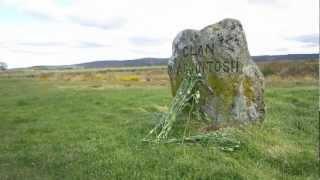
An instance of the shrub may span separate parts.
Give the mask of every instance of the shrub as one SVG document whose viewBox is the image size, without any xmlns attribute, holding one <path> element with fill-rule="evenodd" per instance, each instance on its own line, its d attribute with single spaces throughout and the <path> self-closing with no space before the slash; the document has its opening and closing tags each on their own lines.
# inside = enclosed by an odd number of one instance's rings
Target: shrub
<svg viewBox="0 0 320 180">
<path fill-rule="evenodd" d="M 272 69 L 271 67 L 264 67 L 266 68 L 262 68 L 262 70 L 261 70 L 264 76 L 268 76 L 276 74 L 275 73 Z"/>
</svg>

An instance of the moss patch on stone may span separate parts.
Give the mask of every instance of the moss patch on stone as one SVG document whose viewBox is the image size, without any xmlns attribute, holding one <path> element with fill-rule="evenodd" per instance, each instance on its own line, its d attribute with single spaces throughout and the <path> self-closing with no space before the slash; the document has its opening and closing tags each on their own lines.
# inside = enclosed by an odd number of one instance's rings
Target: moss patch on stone
<svg viewBox="0 0 320 180">
<path fill-rule="evenodd" d="M 221 77 L 216 76 L 218 75 L 211 74 L 209 75 L 208 76 L 208 80 L 209 86 L 213 89 L 214 95 L 220 98 L 220 102 L 218 103 L 218 107 L 216 107 L 220 114 L 222 114 L 225 120 L 228 121 L 230 118 L 229 110 L 232 108 L 233 101 L 233 97 L 237 95 L 237 93 L 239 85 L 239 76 L 235 75 L 228 74 L 228 75 Z"/>
<path fill-rule="evenodd" d="M 244 96 L 246 97 L 246 102 L 249 107 L 253 101 L 254 103 L 255 99 L 255 98 L 253 90 L 253 84 L 252 80 L 248 77 L 245 77 L 245 78 L 242 83 L 244 92 Z"/>
</svg>

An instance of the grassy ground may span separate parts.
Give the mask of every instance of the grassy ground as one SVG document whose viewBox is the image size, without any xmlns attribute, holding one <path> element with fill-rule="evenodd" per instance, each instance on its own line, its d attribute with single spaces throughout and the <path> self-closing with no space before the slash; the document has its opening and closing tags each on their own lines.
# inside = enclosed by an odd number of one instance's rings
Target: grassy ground
<svg viewBox="0 0 320 180">
<path fill-rule="evenodd" d="M 270 87 L 266 90 L 267 117 L 262 125 L 254 125 L 237 129 L 230 129 L 234 136 L 241 141 L 240 149 L 234 152 L 223 152 L 213 145 L 185 144 L 181 145 L 175 144 L 147 144 L 140 141 L 153 126 L 152 113 L 165 110 L 171 100 L 171 96 L 168 86 L 132 87 L 114 86 L 110 87 L 94 83 L 82 82 L 42 81 L 33 79 L 8 79 L 3 76 L 0 80 L 0 179 L 134 179 L 271 179 L 319 179 L 318 138 L 319 121 L 317 113 L 319 93 L 316 86 Z"/>
</svg>

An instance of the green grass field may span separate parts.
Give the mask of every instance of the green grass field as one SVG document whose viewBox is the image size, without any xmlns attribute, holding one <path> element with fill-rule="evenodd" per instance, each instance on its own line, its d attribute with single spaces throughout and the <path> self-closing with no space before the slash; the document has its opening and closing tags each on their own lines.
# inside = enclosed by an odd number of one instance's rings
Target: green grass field
<svg viewBox="0 0 320 180">
<path fill-rule="evenodd" d="M 316 86 L 276 87 L 268 87 L 265 94 L 266 98 L 267 113 L 264 123 L 229 130 L 241 143 L 240 149 L 233 152 L 223 152 L 213 145 L 187 144 L 149 144 L 141 141 L 154 125 L 153 113 L 165 109 L 169 104 L 172 98 L 168 86 L 132 87 L 102 86 L 87 82 L 42 81 L 33 79 L 18 79 L 1 77 L 0 85 L 0 179 L 96 179 L 254 179 L 289 179 L 319 179 L 319 158 L 318 151 L 319 135 L 318 102 L 319 94 Z"/>
</svg>

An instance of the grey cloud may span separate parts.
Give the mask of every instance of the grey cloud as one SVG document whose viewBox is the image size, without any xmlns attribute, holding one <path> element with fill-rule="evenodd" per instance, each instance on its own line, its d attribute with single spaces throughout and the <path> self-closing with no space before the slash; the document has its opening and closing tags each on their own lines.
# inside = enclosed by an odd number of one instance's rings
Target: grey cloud
<svg viewBox="0 0 320 180">
<path fill-rule="evenodd" d="M 57 21 L 56 19 L 48 14 L 41 12 L 36 11 L 24 10 L 24 14 L 28 15 L 35 18 L 39 20 L 48 21 Z"/>
<path fill-rule="evenodd" d="M 131 49 L 128 51 L 140 54 L 147 54 L 151 52 L 145 50 L 139 49 Z"/>
<path fill-rule="evenodd" d="M 248 0 L 248 3 L 251 4 L 256 4 L 267 5 L 270 4 L 268 5 L 275 4 L 277 3 L 277 0 Z"/>
<path fill-rule="evenodd" d="M 90 19 L 74 16 L 63 16 L 62 19 L 58 19 L 48 13 L 36 11 L 26 10 L 25 9 L 24 13 L 29 16 L 33 17 L 39 20 L 48 21 L 60 22 L 65 21 L 87 27 L 93 27 L 106 30 L 117 29 L 122 27 L 126 24 L 127 20 L 125 18 L 119 17 L 114 17 L 111 19 L 102 20 Z"/>
<path fill-rule="evenodd" d="M 135 45 L 142 45 L 140 46 L 149 45 L 157 45 L 161 44 L 165 42 L 165 39 L 158 38 L 142 37 L 131 37 L 127 40 L 131 43 Z"/>
<path fill-rule="evenodd" d="M 303 43 L 318 45 L 319 43 L 319 34 L 310 34 L 306 35 L 302 35 L 289 38 L 289 40 L 292 40 L 297 41 Z"/>
<path fill-rule="evenodd" d="M 285 52 L 289 50 L 288 48 L 277 48 L 275 49 L 274 50 L 274 51 L 283 52 Z"/>
<path fill-rule="evenodd" d="M 118 17 L 113 18 L 113 19 L 102 21 L 98 21 L 91 19 L 86 19 L 78 17 L 73 16 L 69 16 L 68 19 L 69 20 L 73 23 L 80 24 L 78 25 L 89 27 L 93 27 L 106 30 L 117 29 L 121 28 L 122 27 L 126 24 L 126 19 Z"/>
<path fill-rule="evenodd" d="M 24 46 L 41 47 L 55 47 L 62 46 L 74 48 L 95 48 L 106 47 L 110 47 L 110 45 L 102 44 L 94 42 L 86 41 L 81 41 L 79 42 L 68 42 L 70 43 L 64 42 L 21 42 L 17 43 L 17 45 Z"/>
<path fill-rule="evenodd" d="M 59 42 L 21 42 L 16 44 L 19 44 L 17 45 L 26 46 L 33 46 L 37 47 L 42 46 L 65 46 L 66 44 L 67 43 Z"/>
<path fill-rule="evenodd" d="M 302 46 L 308 48 L 319 47 L 319 44 L 317 43 L 308 43 L 306 44 L 305 44 Z"/>
<path fill-rule="evenodd" d="M 81 48 L 97 48 L 106 47 L 110 47 L 110 45 L 101 44 L 93 42 L 80 42 L 78 46 L 76 47 Z"/>
<path fill-rule="evenodd" d="M 11 52 L 16 53 L 32 54 L 42 55 L 55 54 L 58 52 L 46 52 L 36 51 L 32 51 L 20 49 L 10 49 Z"/>
</svg>

